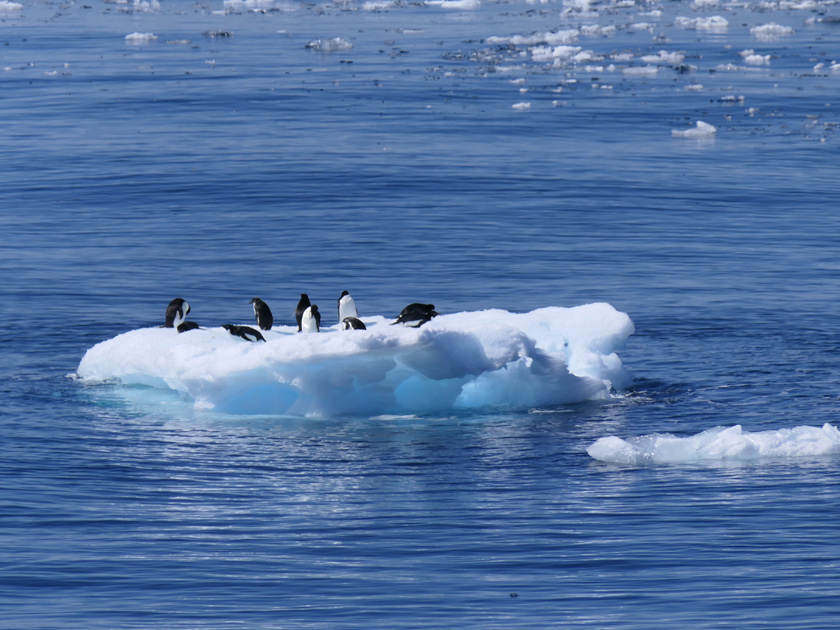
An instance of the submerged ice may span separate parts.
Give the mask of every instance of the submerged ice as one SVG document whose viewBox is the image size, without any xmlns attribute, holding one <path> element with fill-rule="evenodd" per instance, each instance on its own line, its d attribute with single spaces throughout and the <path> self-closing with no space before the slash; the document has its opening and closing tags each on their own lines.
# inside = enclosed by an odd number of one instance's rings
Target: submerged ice
<svg viewBox="0 0 840 630">
<path fill-rule="evenodd" d="M 633 465 L 727 461 L 748 461 L 766 458 L 795 457 L 812 457 L 840 453 L 840 430 L 826 422 L 822 427 L 802 426 L 793 428 L 755 432 L 744 431 L 740 425 L 710 429 L 694 436 L 680 437 L 669 434 L 653 434 L 624 440 L 616 436 L 603 437 L 587 448 L 588 454 L 595 459 L 609 463 Z"/>
<path fill-rule="evenodd" d="M 631 319 L 608 304 L 598 303 L 569 308 L 549 307 L 521 314 L 492 310 L 441 315 L 418 329 L 395 326 L 383 317 L 363 318 L 368 330 L 341 331 L 337 326 L 312 335 L 296 334 L 296 327 L 282 326 L 263 332 L 266 343 L 251 343 L 230 335 L 221 327 L 195 330 L 180 334 L 168 328 L 145 328 L 127 332 L 90 348 L 80 362 L 76 376 L 91 382 L 112 382 L 173 390 L 199 408 L 237 414 L 273 414 L 315 416 L 434 413 L 485 408 L 527 408 L 609 397 L 611 389 L 627 385 L 627 373 L 615 351 L 634 331 Z"/>
</svg>

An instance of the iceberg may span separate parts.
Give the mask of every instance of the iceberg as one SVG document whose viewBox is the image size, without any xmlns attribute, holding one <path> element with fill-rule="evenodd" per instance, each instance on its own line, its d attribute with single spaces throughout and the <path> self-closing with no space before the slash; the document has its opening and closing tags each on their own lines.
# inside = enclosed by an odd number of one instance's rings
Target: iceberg
<svg viewBox="0 0 840 630">
<path fill-rule="evenodd" d="M 630 377 L 615 352 L 635 330 L 630 317 L 604 302 L 568 308 L 546 307 L 522 314 L 496 309 L 440 315 L 420 328 L 402 327 L 381 316 L 363 317 L 367 330 L 339 330 L 338 325 L 310 334 L 297 333 L 295 326 L 277 326 L 263 333 L 266 342 L 249 342 L 231 335 L 223 327 L 203 328 L 182 333 L 163 327 L 132 330 L 97 344 L 84 353 L 75 376 L 85 382 L 145 386 L 174 391 L 197 408 L 235 414 L 269 414 L 313 417 L 433 414 L 482 409 L 525 409 L 609 398 L 613 389 L 625 388 Z"/>
<path fill-rule="evenodd" d="M 827 455 L 840 454 L 840 430 L 827 422 L 821 427 L 807 426 L 758 432 L 745 432 L 740 425 L 710 429 L 693 436 L 680 437 L 669 434 L 653 434 L 625 440 L 615 436 L 600 438 L 587 448 L 587 453 L 595 459 L 609 463 L 631 465 L 713 462 L 751 461 L 769 458 L 796 457 L 815 457 Z"/>
</svg>

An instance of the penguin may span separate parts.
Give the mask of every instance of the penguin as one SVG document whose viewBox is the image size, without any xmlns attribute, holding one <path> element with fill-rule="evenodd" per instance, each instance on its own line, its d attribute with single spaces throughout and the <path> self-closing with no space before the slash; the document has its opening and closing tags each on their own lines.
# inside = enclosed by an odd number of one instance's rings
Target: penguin
<svg viewBox="0 0 840 630">
<path fill-rule="evenodd" d="M 308 333 L 319 332 L 321 317 L 317 305 L 311 305 L 305 310 L 301 319 L 301 332 Z"/>
<path fill-rule="evenodd" d="M 426 304 L 412 303 L 404 308 L 397 319 L 391 325 L 401 323 L 406 326 L 415 327 L 419 327 L 439 314 L 434 310 L 434 305 L 430 304 Z"/>
<path fill-rule="evenodd" d="M 191 330 L 195 330 L 201 328 L 196 322 L 190 321 L 184 321 L 177 326 L 178 333 L 183 333 Z"/>
<path fill-rule="evenodd" d="M 222 325 L 230 334 L 252 342 L 261 341 L 265 342 L 265 339 L 260 332 L 250 327 L 228 324 Z"/>
<path fill-rule="evenodd" d="M 366 330 L 365 324 L 359 319 L 355 317 L 346 317 L 342 320 L 341 327 L 342 330 Z"/>
<path fill-rule="evenodd" d="M 271 330 L 273 323 L 273 316 L 267 304 L 259 298 L 255 297 L 250 302 L 253 306 L 256 320 L 258 327 L 262 330 Z"/>
<path fill-rule="evenodd" d="M 301 332 L 302 328 L 301 327 L 302 319 L 303 315 L 307 308 L 309 308 L 311 304 L 308 295 L 302 292 L 300 300 L 295 311 L 295 316 L 298 327 L 298 332 Z"/>
<path fill-rule="evenodd" d="M 358 318 L 359 316 L 355 303 L 347 290 L 343 291 L 338 301 L 338 321 L 343 323 L 347 317 Z"/>
<path fill-rule="evenodd" d="M 190 310 L 190 306 L 183 298 L 174 298 L 169 304 L 166 310 L 164 327 L 169 328 L 177 328 L 185 319 Z"/>
</svg>

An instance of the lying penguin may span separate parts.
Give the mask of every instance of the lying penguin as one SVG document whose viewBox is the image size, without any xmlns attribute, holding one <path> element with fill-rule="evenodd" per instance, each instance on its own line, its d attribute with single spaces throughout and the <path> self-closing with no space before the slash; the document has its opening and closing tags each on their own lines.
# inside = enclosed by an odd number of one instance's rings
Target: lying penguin
<svg viewBox="0 0 840 630">
<path fill-rule="evenodd" d="M 392 324 L 400 324 L 411 327 L 419 327 L 439 314 L 434 310 L 434 304 L 426 304 L 412 303 L 404 308 L 396 320 Z"/>
</svg>

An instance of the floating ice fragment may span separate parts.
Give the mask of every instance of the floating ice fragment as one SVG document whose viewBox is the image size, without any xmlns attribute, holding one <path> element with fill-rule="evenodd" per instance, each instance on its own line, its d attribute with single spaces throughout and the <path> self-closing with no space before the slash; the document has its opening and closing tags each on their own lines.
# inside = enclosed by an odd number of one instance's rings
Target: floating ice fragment
<svg viewBox="0 0 840 630">
<path fill-rule="evenodd" d="M 623 69 L 623 73 L 628 76 L 645 77 L 653 77 L 657 75 L 659 70 L 657 66 L 649 65 L 645 66 L 632 66 Z"/>
<path fill-rule="evenodd" d="M 769 65 L 770 61 L 770 55 L 764 55 L 756 54 L 753 49 L 748 49 L 740 52 L 739 55 L 744 59 L 745 63 L 752 65 Z"/>
<path fill-rule="evenodd" d="M 7 0 L 0 0 L 0 14 L 21 11 L 23 10 L 23 4 Z"/>
<path fill-rule="evenodd" d="M 142 45 L 158 39 L 158 37 L 152 33 L 144 33 L 136 32 L 125 36 L 125 40 L 127 44 L 134 45 Z"/>
<path fill-rule="evenodd" d="M 528 102 L 519 102 L 512 105 L 512 109 L 517 110 L 526 110 L 530 109 L 532 103 Z"/>
<path fill-rule="evenodd" d="M 427 0 L 425 4 L 446 9 L 461 10 L 471 10 L 479 8 L 481 4 L 480 0 Z"/>
<path fill-rule="evenodd" d="M 134 0 L 134 10 L 141 12 L 152 13 L 160 11 L 161 6 L 159 0 Z"/>
<path fill-rule="evenodd" d="M 702 121 L 697 121 L 696 126 L 685 130 L 672 130 L 672 136 L 676 137 L 695 138 L 708 138 L 713 137 L 716 133 L 717 129 L 712 125 Z"/>
<path fill-rule="evenodd" d="M 624 440 L 615 436 L 600 438 L 587 448 L 587 453 L 596 460 L 623 465 L 670 464 L 723 461 L 751 461 L 767 458 L 796 457 L 815 457 L 840 454 L 840 430 L 826 422 L 822 427 L 802 426 L 793 428 L 756 432 L 744 431 L 740 425 L 729 427 L 717 427 L 689 437 L 679 437 L 669 434 L 652 434 Z"/>
<path fill-rule="evenodd" d="M 760 40 L 767 41 L 774 40 L 794 33 L 794 29 L 791 27 L 781 25 L 774 23 L 770 23 L 757 26 L 751 28 L 750 31 L 753 36 Z"/>
<path fill-rule="evenodd" d="M 488 407 L 531 408 L 609 397 L 611 389 L 626 386 L 628 376 L 615 351 L 633 331 L 631 318 L 606 304 L 592 304 L 571 308 L 548 307 L 519 315 L 500 310 L 444 314 L 417 329 L 389 325 L 392 318 L 364 317 L 367 330 L 349 332 L 325 327 L 318 334 L 298 335 L 296 326 L 277 326 L 263 333 L 266 343 L 253 344 L 231 336 L 223 328 L 205 328 L 182 334 L 166 328 L 145 328 L 124 333 L 88 349 L 76 372 L 84 381 L 109 382 L 173 390 L 199 408 L 239 414 L 260 413 L 313 416 L 400 414 L 440 412 Z"/>
<path fill-rule="evenodd" d="M 728 20 L 721 16 L 712 16 L 707 18 L 697 18 L 677 17 L 674 22 L 679 26 L 686 29 L 713 32 L 725 32 L 728 28 Z"/>
<path fill-rule="evenodd" d="M 331 52 L 347 50 L 351 49 L 353 47 L 352 43 L 339 37 L 335 37 L 327 40 L 317 39 L 309 41 L 304 47 L 324 52 Z"/>
<path fill-rule="evenodd" d="M 641 57 L 642 61 L 649 64 L 670 64 L 677 65 L 682 63 L 685 57 L 684 53 L 678 52 L 670 52 L 662 50 L 656 55 L 646 55 Z"/>
</svg>

